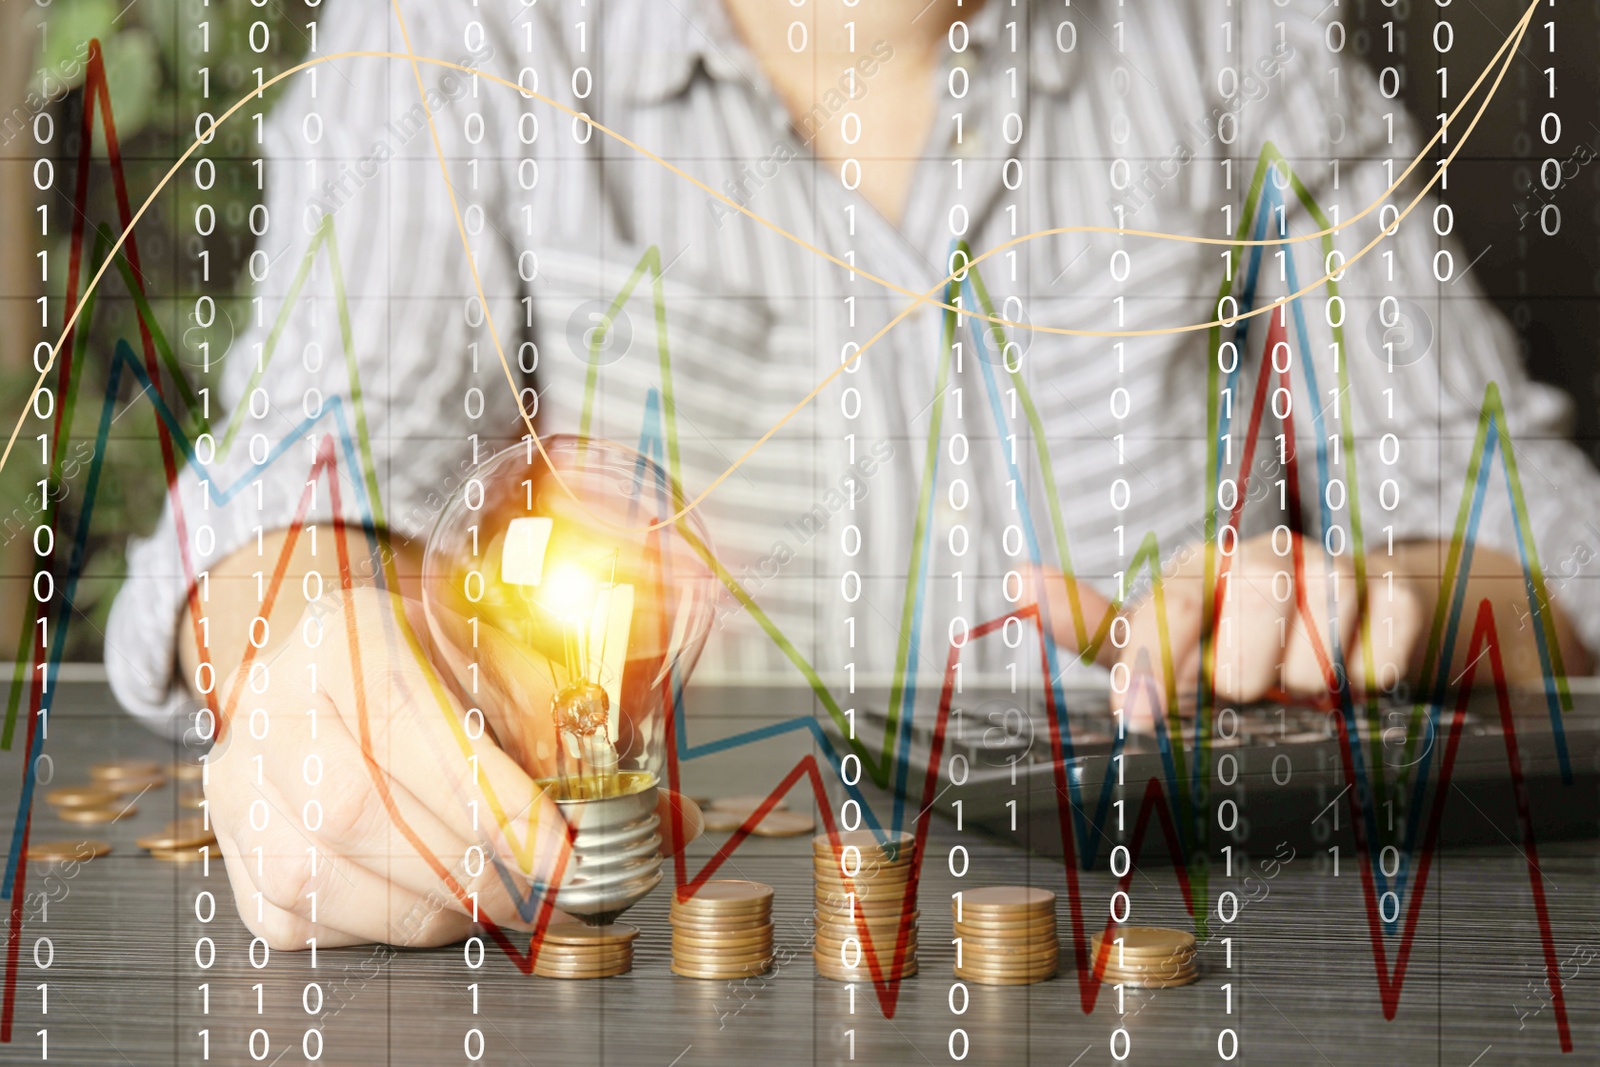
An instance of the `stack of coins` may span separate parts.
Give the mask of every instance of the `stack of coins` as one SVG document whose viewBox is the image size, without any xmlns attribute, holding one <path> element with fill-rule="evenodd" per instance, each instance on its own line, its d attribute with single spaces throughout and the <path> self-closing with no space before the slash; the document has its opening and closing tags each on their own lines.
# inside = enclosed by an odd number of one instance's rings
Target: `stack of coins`
<svg viewBox="0 0 1600 1067">
<path fill-rule="evenodd" d="M 108 823 L 135 813 L 137 809 L 124 801 L 115 790 L 97 782 L 92 784 L 79 786 L 65 786 L 52 789 L 45 794 L 46 800 L 54 807 L 56 816 L 66 822 L 85 824 Z"/>
<path fill-rule="evenodd" d="M 1195 937 L 1177 929 L 1132 926 L 1114 928 L 1108 938 L 1096 933 L 1091 940 L 1092 962 L 1098 966 L 1104 952 L 1103 982 L 1148 988 L 1169 988 L 1190 984 L 1198 979 Z"/>
<path fill-rule="evenodd" d="M 955 975 L 964 980 L 987 985 L 1013 985 L 1037 983 L 1053 977 L 1058 967 L 1059 951 L 1054 911 L 1055 894 L 1047 890 L 1018 886 L 995 886 L 963 892 L 952 904 L 957 945 Z"/>
<path fill-rule="evenodd" d="M 882 834 L 862 830 L 839 833 L 835 839 L 826 834 L 813 838 L 816 913 L 814 959 L 818 974 L 842 982 L 888 981 L 911 976 L 917 972 L 918 907 L 910 885 L 915 865 L 915 837 L 908 833 Z"/>
<path fill-rule="evenodd" d="M 623 924 L 592 926 L 573 920 L 564 920 L 551 923 L 544 932 L 533 969 L 535 974 L 546 978 L 569 979 L 588 979 L 609 977 L 624 974 L 631 970 L 633 959 L 633 942 L 640 932 L 637 928 Z"/>
<path fill-rule="evenodd" d="M 136 843 L 154 857 L 173 863 L 193 862 L 202 858 L 201 848 L 215 845 L 217 839 L 203 817 L 190 816 L 173 820 L 162 831 L 135 839 Z"/>
<path fill-rule="evenodd" d="M 770 966 L 773 958 L 772 887 L 755 881 L 714 880 L 674 894 L 670 912 L 673 929 L 673 972 L 684 977 L 707 979 L 736 979 L 764 973 Z"/>
</svg>

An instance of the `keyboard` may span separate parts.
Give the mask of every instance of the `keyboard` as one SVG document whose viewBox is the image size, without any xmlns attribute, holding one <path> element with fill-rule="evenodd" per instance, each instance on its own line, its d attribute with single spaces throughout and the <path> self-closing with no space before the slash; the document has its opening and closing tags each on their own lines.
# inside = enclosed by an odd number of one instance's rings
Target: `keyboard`
<svg viewBox="0 0 1600 1067">
<path fill-rule="evenodd" d="M 1454 703 L 1435 712 L 1408 704 L 1384 704 L 1370 720 L 1365 704 L 1356 706 L 1353 730 L 1340 731 L 1341 712 L 1293 705 L 1260 704 L 1214 712 L 1209 736 L 1200 742 L 1193 717 L 1182 721 L 1183 735 L 1127 731 L 1119 740 L 1104 692 L 1069 692 L 1065 696 L 1067 730 L 1053 743 L 1049 705 L 1043 695 L 963 694 L 951 709 L 937 771 L 934 811 L 1049 856 L 1105 857 L 1111 844 L 1131 840 L 1141 819 L 1147 823 L 1139 863 L 1166 863 L 1200 849 L 1215 858 L 1223 845 L 1266 854 L 1282 845 L 1301 850 L 1352 849 L 1356 844 L 1352 818 L 1362 818 L 1366 846 L 1450 847 L 1524 844 L 1515 783 L 1522 781 L 1535 840 L 1600 837 L 1600 698 L 1593 692 L 1573 693 L 1573 705 L 1554 724 L 1545 693 L 1513 692 L 1510 725 L 1519 767 L 1512 773 L 1506 727 L 1493 691 L 1474 692 L 1458 722 Z M 918 801 L 934 738 L 934 715 L 917 714 L 895 748 L 907 765 L 908 805 Z M 857 703 L 854 732 L 870 750 L 884 737 L 887 701 Z M 1167 847 L 1157 808 L 1163 808 L 1179 844 L 1178 858 Z"/>
</svg>

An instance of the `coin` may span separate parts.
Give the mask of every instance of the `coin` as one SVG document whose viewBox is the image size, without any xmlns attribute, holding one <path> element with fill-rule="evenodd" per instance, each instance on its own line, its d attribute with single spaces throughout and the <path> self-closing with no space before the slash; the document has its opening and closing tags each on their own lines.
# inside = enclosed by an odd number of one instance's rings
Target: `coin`
<svg viewBox="0 0 1600 1067">
<path fill-rule="evenodd" d="M 125 808 L 116 807 L 71 809 L 58 809 L 55 815 L 64 821 L 83 824 L 99 824 L 112 822 L 138 813 L 137 808 L 131 805 Z"/>
<path fill-rule="evenodd" d="M 990 944 L 974 943 L 962 938 L 960 954 L 969 959 L 985 960 L 997 965 L 1008 965 L 1028 959 L 1059 955 L 1060 945 L 1053 940 L 1033 943 L 1019 942 L 1010 945 L 998 946 Z"/>
<path fill-rule="evenodd" d="M 857 929 L 863 926 L 875 932 L 881 929 L 894 929 L 904 921 L 916 926 L 920 918 L 920 911 L 915 909 L 909 911 L 897 910 L 889 915 L 851 914 L 844 912 L 825 912 L 819 908 L 815 915 L 817 926 L 842 927 Z"/>
<path fill-rule="evenodd" d="M 200 861 L 203 857 L 200 848 L 179 848 L 175 849 L 148 849 L 146 854 L 167 862 L 183 864 Z"/>
<path fill-rule="evenodd" d="M 696 912 L 732 912 L 769 908 L 775 892 L 770 885 L 754 881 L 725 879 L 707 881 L 696 886 L 685 886 L 675 893 L 672 902 L 673 907 Z"/>
<path fill-rule="evenodd" d="M 811 815 L 805 813 L 784 811 L 773 811 L 766 815 L 754 828 L 752 832 L 757 836 L 770 837 L 792 837 L 812 832 L 815 828 L 815 821 Z"/>
<path fill-rule="evenodd" d="M 856 943 L 842 943 L 818 939 L 813 946 L 814 955 L 819 953 L 831 962 L 841 966 L 849 966 L 852 960 L 857 967 L 866 968 L 871 960 L 876 960 L 880 968 L 889 968 L 909 958 L 918 956 L 919 944 L 914 938 L 902 944 L 890 939 L 869 945 L 864 942 Z"/>
<path fill-rule="evenodd" d="M 113 790 L 120 796 L 138 795 L 150 789 L 160 788 L 165 785 L 166 779 L 160 775 L 152 776 L 103 778 L 99 780 L 102 785 L 109 789 Z"/>
<path fill-rule="evenodd" d="M 903 894 L 858 895 L 853 901 L 844 895 L 825 894 L 820 892 L 815 897 L 815 913 L 830 918 L 840 917 L 848 920 L 856 916 L 864 916 L 870 919 L 896 917 L 917 910 L 915 898 Z"/>
<path fill-rule="evenodd" d="M 602 967 L 568 967 L 560 965 L 550 965 L 536 964 L 533 969 L 536 976 L 548 978 L 567 980 L 581 980 L 606 978 L 628 973 L 632 968 L 632 960 L 607 965 Z"/>
<path fill-rule="evenodd" d="M 1198 968 L 1191 967 L 1166 971 L 1132 972 L 1108 968 L 1101 972 L 1100 981 L 1109 984 L 1139 984 L 1147 982 L 1185 982 L 1195 980 L 1198 976 Z"/>
<path fill-rule="evenodd" d="M 898 968 L 888 965 L 888 960 L 879 966 L 876 975 L 865 960 L 860 967 L 845 967 L 836 958 L 820 958 L 814 951 L 813 958 L 815 970 L 819 976 L 842 982 L 863 982 L 897 980 L 915 975 L 919 969 L 915 957 L 906 957 Z"/>
<path fill-rule="evenodd" d="M 178 803 L 181 808 L 192 810 L 203 810 L 205 806 L 205 796 L 203 791 L 199 789 L 184 789 L 177 796 Z"/>
<path fill-rule="evenodd" d="M 1037 955 L 1004 959 L 999 959 L 966 953 L 962 954 L 960 965 L 965 969 L 990 973 L 1008 974 L 1013 973 L 1031 973 L 1044 969 L 1053 969 L 1059 961 L 1059 955 L 1054 952 L 1046 952 Z"/>
<path fill-rule="evenodd" d="M 1125 976 L 1109 977 L 1101 977 L 1102 984 L 1115 985 L 1119 984 L 1139 988 L 1175 988 L 1194 983 L 1198 978 L 1198 972 L 1169 979 L 1150 977 Z"/>
<path fill-rule="evenodd" d="M 765 963 L 773 957 L 774 951 L 772 945 L 763 945 L 736 952 L 713 951 L 705 952 L 694 952 L 675 948 L 672 957 L 674 963 L 691 967 L 702 968 L 742 967 L 752 964 Z"/>
<path fill-rule="evenodd" d="M 118 794 L 114 791 L 97 784 L 92 785 L 60 787 L 49 791 L 45 797 L 48 802 L 60 808 L 82 809 L 87 808 L 103 808 L 114 804 L 118 798 Z"/>
<path fill-rule="evenodd" d="M 1032 961 L 1014 966 L 996 966 L 983 961 L 963 960 L 961 966 L 957 968 L 957 973 L 994 976 L 999 977 L 1026 977 L 1041 978 L 1053 974 L 1058 968 L 1058 960 L 1053 958 L 1036 961 Z"/>
<path fill-rule="evenodd" d="M 714 811 L 732 812 L 747 816 L 765 804 L 770 797 L 751 794 L 714 798 L 710 802 L 709 808 Z M 787 811 L 787 803 L 780 797 L 769 811 Z"/>
<path fill-rule="evenodd" d="M 162 831 L 136 839 L 136 844 L 145 849 L 162 849 L 191 848 L 216 841 L 215 835 L 202 818 L 190 817 L 169 822 Z"/>
<path fill-rule="evenodd" d="M 588 947 L 593 951 L 602 947 L 619 946 L 633 941 L 639 934 L 638 928 L 625 924 L 616 923 L 599 926 L 594 926 L 574 921 L 550 922 L 543 934 L 543 943 L 552 946 L 571 946 L 575 948 Z M 556 954 L 571 954 L 558 949 Z"/>
<path fill-rule="evenodd" d="M 899 940 L 903 938 L 909 941 L 915 941 L 919 935 L 919 928 L 915 923 L 902 927 L 871 929 L 863 932 L 854 927 L 838 927 L 818 926 L 815 931 L 815 937 L 818 942 L 825 941 L 836 944 L 852 939 L 864 947 L 870 943 L 874 946 L 892 946 Z"/>
<path fill-rule="evenodd" d="M 1154 927 L 1131 926 L 1114 928 L 1107 934 L 1094 934 L 1090 939 L 1097 950 L 1102 940 L 1110 940 L 1114 951 L 1118 946 L 1114 943 L 1119 937 L 1122 941 L 1121 950 L 1124 956 L 1145 955 L 1171 956 L 1183 951 L 1192 951 L 1197 943 L 1192 935 L 1176 929 Z"/>
<path fill-rule="evenodd" d="M 848 898 L 853 895 L 858 903 L 864 903 L 869 901 L 882 903 L 891 902 L 897 903 L 909 901 L 914 909 L 917 896 L 912 891 L 909 883 L 904 881 L 884 883 L 858 881 L 854 882 L 836 881 L 819 877 L 815 880 L 814 894 L 816 898 L 837 901 L 839 908 L 848 907 Z"/>
<path fill-rule="evenodd" d="M 1030 976 L 1009 976 L 967 971 L 957 967 L 954 971 L 955 976 L 965 981 L 983 985 L 1000 986 L 1033 984 L 1054 978 L 1056 972 L 1052 972 Z"/>
<path fill-rule="evenodd" d="M 908 832 L 886 833 L 880 834 L 871 830 L 841 831 L 834 837 L 824 833 L 813 838 L 813 852 L 822 856 L 836 855 L 852 847 L 864 857 L 875 853 L 891 863 L 910 861 L 915 850 L 915 835 Z"/>
<path fill-rule="evenodd" d="M 712 935 L 732 935 L 740 933 L 751 933 L 759 929 L 770 927 L 772 922 L 770 912 L 756 913 L 747 916 L 693 915 L 674 911 L 670 920 L 674 930 L 695 936 Z"/>
<path fill-rule="evenodd" d="M 844 871 L 833 865 L 826 866 L 819 864 L 813 867 L 814 880 L 829 886 L 886 887 L 902 888 L 912 880 L 910 868 L 894 869 L 864 869 Z"/>
<path fill-rule="evenodd" d="M 1036 938 L 1050 938 L 1055 935 L 1057 928 L 1052 918 L 1047 917 L 1030 923 L 1002 924 L 981 924 L 965 922 L 956 922 L 951 926 L 958 936 L 965 935 L 982 940 L 1011 941 L 1023 941 Z"/>
<path fill-rule="evenodd" d="M 204 777 L 204 767 L 198 763 L 193 763 L 181 760 L 174 760 L 165 770 L 171 777 L 181 782 L 201 782 Z"/>
<path fill-rule="evenodd" d="M 83 861 L 105 855 L 111 851 L 111 844 L 100 840 L 77 841 L 57 840 L 51 841 L 30 842 L 27 851 L 27 859 L 37 862 L 60 862 Z"/>
<path fill-rule="evenodd" d="M 898 910 L 892 913 L 883 915 L 857 914 L 853 916 L 843 913 L 826 913 L 819 911 L 814 918 L 816 928 L 859 930 L 863 928 L 876 934 L 880 931 L 892 931 L 906 925 L 913 929 L 918 926 L 920 911 L 913 909 L 907 911 Z"/>
<path fill-rule="evenodd" d="M 770 946 L 773 941 L 772 928 L 768 927 L 744 936 L 728 937 L 710 937 L 689 935 L 677 929 L 673 934 L 673 946 L 707 951 L 726 950 L 736 950 L 760 944 Z"/>
<path fill-rule="evenodd" d="M 915 866 L 910 862 L 891 863 L 872 853 L 863 854 L 858 857 L 852 853 L 843 853 L 836 855 L 813 855 L 813 872 L 841 878 L 849 877 L 858 880 L 880 878 L 894 878 L 905 879 L 910 877 Z"/>
<path fill-rule="evenodd" d="M 854 893 L 859 899 L 869 896 L 884 898 L 888 897 L 905 898 L 911 894 L 910 880 L 902 878 L 879 879 L 859 877 L 852 879 L 838 878 L 818 873 L 814 877 L 814 891 L 839 896 Z"/>
<path fill-rule="evenodd" d="M 161 776 L 161 765 L 154 760 L 140 759 L 127 759 L 102 762 L 92 765 L 90 769 L 90 776 L 97 780 L 120 778 Z"/>
<path fill-rule="evenodd" d="M 987 916 L 1020 916 L 1037 912 L 1054 912 L 1055 894 L 1049 890 L 1020 886 L 991 886 L 963 892 L 959 903 L 952 900 L 952 908 L 961 918 Z"/>
<path fill-rule="evenodd" d="M 1112 945 L 1104 956 L 1104 967 L 1131 972 L 1148 972 L 1192 965 L 1197 957 L 1195 952 L 1179 953 L 1169 957 L 1126 955 L 1119 959 L 1116 947 Z M 1090 955 L 1091 964 L 1101 959 L 1100 951 L 1097 945 Z"/>
<path fill-rule="evenodd" d="M 965 965 L 993 969 L 1015 968 L 1036 965 L 1046 960 L 1059 960 L 1062 950 L 1054 944 L 1040 945 L 1035 949 L 1024 947 L 1013 952 L 987 952 L 981 949 L 975 949 L 967 944 L 962 944 L 962 961 Z"/>
<path fill-rule="evenodd" d="M 771 958 L 764 960 L 741 964 L 723 965 L 702 965 L 674 959 L 669 967 L 672 973 L 688 978 L 708 980 L 728 980 L 749 977 L 767 972 L 771 966 Z"/>
<path fill-rule="evenodd" d="M 732 832 L 738 830 L 743 824 L 747 817 L 747 813 L 723 811 L 710 809 L 703 811 L 703 829 L 709 832 Z"/>
<path fill-rule="evenodd" d="M 569 946 L 550 944 L 542 946 L 539 953 L 538 962 L 547 966 L 586 967 L 598 968 L 613 965 L 631 958 L 632 950 L 625 942 L 607 947 L 574 949 Z"/>
<path fill-rule="evenodd" d="M 882 955 L 894 952 L 897 945 L 909 945 L 914 947 L 919 935 L 919 929 L 913 926 L 901 931 L 872 932 L 866 937 L 852 930 L 831 931 L 825 928 L 815 930 L 814 943 L 836 949 L 845 946 L 852 946 L 851 951 L 859 950 L 864 953 L 870 950 Z"/>
</svg>

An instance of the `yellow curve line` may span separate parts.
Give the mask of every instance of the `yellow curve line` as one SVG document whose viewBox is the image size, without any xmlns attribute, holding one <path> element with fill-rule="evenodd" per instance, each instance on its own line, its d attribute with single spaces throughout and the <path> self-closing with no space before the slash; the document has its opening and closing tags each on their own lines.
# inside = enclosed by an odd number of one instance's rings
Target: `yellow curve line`
<svg viewBox="0 0 1600 1067">
<path fill-rule="evenodd" d="M 824 379 L 694 499 L 673 515 L 642 528 L 647 531 L 670 525 L 693 510 L 849 366 L 921 304 L 931 304 L 958 315 L 1009 328 L 1072 336 L 1121 337 L 1154 336 L 1209 330 L 1265 314 L 1328 281 L 1333 271 L 1291 295 L 1235 317 L 1177 327 L 1132 331 L 1093 331 L 1019 323 L 941 302 L 936 295 L 961 272 L 954 272 L 923 294 L 907 289 L 837 258 L 739 204 L 634 141 L 555 100 L 494 75 L 460 64 L 407 53 L 357 49 L 308 60 L 282 71 L 227 109 L 184 151 L 143 202 L 84 291 L 85 297 L 92 292 L 140 219 L 186 161 L 236 113 L 263 90 L 303 70 L 342 58 L 405 59 L 413 65 L 424 63 L 483 78 L 555 108 L 585 123 L 661 166 L 774 233 L 848 271 L 912 299 L 912 303 Z M 1245 241 L 1096 226 L 1051 228 L 1016 237 L 973 258 L 962 270 L 968 270 L 996 254 L 1036 238 L 1077 233 L 1104 233 L 1205 245 L 1245 247 L 1287 245 L 1320 238 L 1354 224 L 1379 208 L 1419 165 L 1465 107 L 1502 54 L 1511 48 L 1481 105 L 1451 153 L 1422 190 L 1380 235 L 1340 266 L 1344 270 L 1364 256 L 1412 211 L 1462 149 L 1499 87 L 1539 2 L 1533 0 L 1512 32 L 1502 43 L 1456 108 L 1383 194 L 1340 226 L 1290 237 Z M 0 472 L 9 460 L 31 404 L 44 385 L 66 335 L 72 330 L 84 306 L 81 300 L 61 332 L 15 424 L 0 459 Z M 519 413 L 548 463 L 543 445 L 518 397 Z M 444 162 L 430 107 L 423 103 L 443 169 Z M 496 335 L 491 335 L 514 392 L 514 380 Z M 467 249 L 476 285 L 476 265 Z"/>
<path fill-rule="evenodd" d="M 1413 171 L 1469 101 L 1502 54 L 1506 55 L 1489 90 L 1451 153 L 1396 218 L 1353 256 L 1292 294 L 1235 317 L 1181 327 L 1130 331 L 1092 331 L 1055 327 L 1030 327 L 995 316 L 975 313 L 932 298 L 948 283 L 988 258 L 1025 241 L 1054 234 L 1094 232 L 1152 236 L 1186 243 L 1229 244 L 1231 239 L 1159 234 L 1102 227 L 1070 227 L 1034 232 L 996 246 L 945 277 L 937 286 L 922 295 L 888 282 L 843 261 L 737 204 L 743 214 L 821 257 L 912 298 L 912 302 L 807 393 L 698 494 L 670 516 L 637 528 L 625 528 L 591 511 L 573 492 L 551 459 L 525 408 L 492 319 L 453 190 L 448 168 L 419 69 L 397 0 L 391 0 L 417 81 L 420 96 L 468 264 L 495 350 L 527 431 L 560 488 L 602 526 L 629 533 L 646 533 L 666 527 L 689 514 L 869 349 L 924 302 L 1003 327 L 1030 328 L 1038 332 L 1078 336 L 1127 337 L 1175 334 L 1228 326 L 1269 312 L 1319 287 L 1352 266 L 1397 229 L 1399 224 L 1432 189 L 1464 146 L 1498 90 L 1539 2 L 1533 1 L 1450 116 L 1382 196 L 1342 225 L 1350 226 L 1378 208 Z M 623 136 L 548 98 L 539 97 L 575 118 L 579 118 L 727 203 L 734 203 L 679 168 Z M 1233 247 L 1287 244 L 1337 233 L 1337 226 L 1293 238 L 1231 242 Z M 516 85 L 518 92 L 539 96 Z"/>
</svg>

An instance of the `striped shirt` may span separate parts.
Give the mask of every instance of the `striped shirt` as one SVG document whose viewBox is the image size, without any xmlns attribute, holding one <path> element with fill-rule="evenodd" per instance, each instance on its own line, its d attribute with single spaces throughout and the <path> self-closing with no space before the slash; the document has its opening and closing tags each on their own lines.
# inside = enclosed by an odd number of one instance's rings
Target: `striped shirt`
<svg viewBox="0 0 1600 1067">
<path fill-rule="evenodd" d="M 898 58 L 887 42 L 863 43 L 854 73 L 818 71 L 817 107 L 796 126 L 716 0 L 490 0 L 471 6 L 416 0 L 403 5 L 415 49 L 520 82 L 617 130 L 794 235 L 895 284 L 921 293 L 949 274 L 958 241 L 980 251 L 1043 228 L 1095 224 L 1224 238 L 1254 209 L 1247 196 L 1257 159 L 1269 143 L 1286 162 L 1267 178 L 1258 216 L 1289 236 L 1319 229 L 1306 203 L 1344 220 L 1375 200 L 1420 144 L 1410 122 L 1384 97 L 1369 71 L 1327 51 L 1322 1 L 1110 5 L 988 1 L 952 36 L 930 90 L 938 112 L 898 227 L 850 190 L 850 166 L 816 160 L 806 141 Z M 1220 401 L 1204 331 L 1116 339 L 1012 331 L 1005 343 L 924 306 L 895 327 L 722 485 L 701 508 L 717 553 L 766 615 L 766 626 L 728 597 L 701 663 L 706 676 L 791 679 L 803 660 L 832 682 L 941 675 L 952 635 L 1013 608 L 1006 575 L 1034 557 L 1070 567 L 1109 595 L 1131 581 L 1131 562 L 1148 534 L 1167 557 L 1201 536 L 1219 492 L 1205 477 L 1213 449 L 1237 482 L 1249 402 L 1271 333 L 1265 318 L 1244 330 L 1236 388 Z M 491 315 L 542 433 L 577 430 L 591 358 L 601 363 L 591 432 L 633 446 L 662 431 L 659 397 L 669 357 L 684 485 L 694 495 L 908 301 L 815 255 L 564 113 L 473 76 L 424 65 L 422 75 Z M 249 383 L 319 218 L 331 215 L 385 522 L 402 539 L 422 538 L 474 455 L 522 434 L 449 209 L 413 73 L 406 62 L 354 57 L 296 76 L 267 122 L 265 319 L 234 341 L 219 388 L 238 447 L 179 481 L 194 572 L 292 521 L 314 457 L 307 430 L 356 432 L 339 305 L 325 248 L 294 301 L 258 387 Z M 1600 647 L 1600 604 L 1585 568 L 1600 546 L 1590 515 L 1600 478 L 1563 436 L 1569 403 L 1519 370 L 1513 333 L 1486 302 L 1426 200 L 1382 247 L 1344 272 L 1337 302 L 1319 285 L 1284 322 L 1307 527 L 1345 544 L 1359 502 L 1370 552 L 1393 539 L 1451 536 L 1487 383 L 1499 383 L 1526 500 L 1553 588 L 1591 647 Z M 1017 244 L 975 271 L 1004 319 L 1104 331 L 1154 329 L 1210 320 L 1226 270 L 1261 304 L 1324 274 L 1319 240 L 1225 263 L 1217 246 L 1075 233 Z M 108 633 L 108 665 L 118 697 L 139 715 L 161 720 L 180 706 L 173 637 L 188 585 L 170 506 L 152 535 L 135 541 Z M 319 31 L 323 51 L 405 49 L 387 4 L 329 4 Z M 1508 494 L 1496 469 L 1475 536 L 1516 554 Z M 1038 652 L 989 641 L 966 651 L 974 672 L 1038 664 Z M 362 475 L 338 452 L 342 510 L 363 516 Z M 1346 258 L 1377 234 L 1377 212 L 1332 238 Z M 1278 523 L 1278 495 L 1256 492 L 1245 533 Z M 595 354 L 591 330 L 633 280 L 632 293 Z M 1228 442 L 1207 433 L 1207 395 L 1231 410 Z M 224 504 L 204 499 L 201 483 L 246 486 Z M 331 518 L 329 494 L 317 494 L 310 521 Z M 1258 461 L 1257 490 L 1282 473 Z M 980 300 L 975 283 L 958 291 L 965 308 Z M 287 437 L 283 459 L 254 466 Z"/>
</svg>

